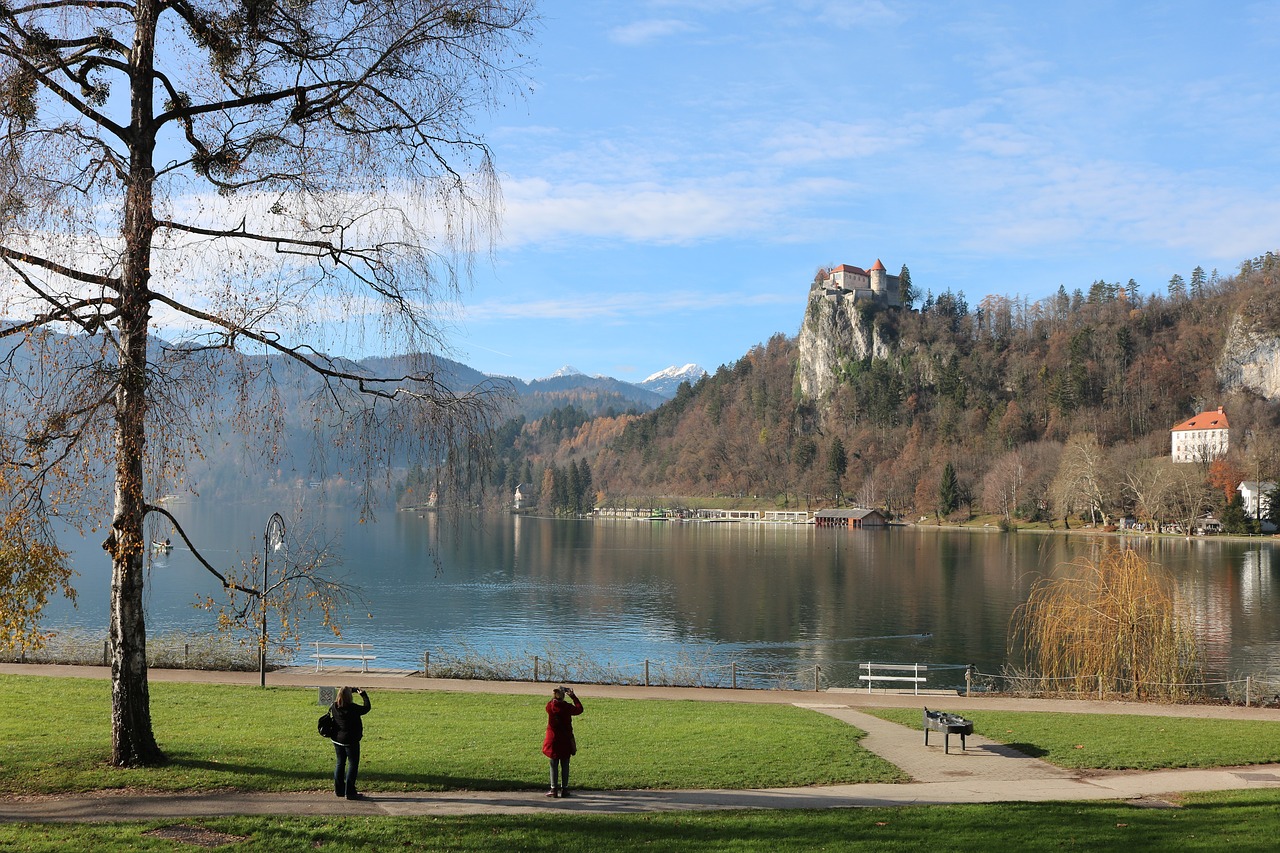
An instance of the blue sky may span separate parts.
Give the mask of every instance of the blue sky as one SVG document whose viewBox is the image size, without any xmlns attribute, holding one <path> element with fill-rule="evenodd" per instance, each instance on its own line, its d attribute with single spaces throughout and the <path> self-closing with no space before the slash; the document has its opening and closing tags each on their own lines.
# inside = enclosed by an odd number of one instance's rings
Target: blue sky
<svg viewBox="0 0 1280 853">
<path fill-rule="evenodd" d="M 546 0 L 525 98 L 480 121 L 504 180 L 504 229 L 493 256 L 480 261 L 451 337 L 458 359 L 486 372 L 537 379 L 565 364 L 635 382 L 668 365 L 695 362 L 713 371 L 776 333 L 797 333 L 815 268 L 825 264 L 883 262 L 892 273 L 907 263 L 918 290 L 963 290 L 972 306 L 989 292 L 1038 299 L 1057 289 L 1135 278 L 1144 293 L 1163 291 L 1174 272 L 1186 278 L 1195 266 L 1231 272 L 1242 259 L 1277 248 L 1280 219 L 1280 5 L 1264 3 L 1018 3 L 789 0 L 645 0 L 581 2 Z"/>
</svg>

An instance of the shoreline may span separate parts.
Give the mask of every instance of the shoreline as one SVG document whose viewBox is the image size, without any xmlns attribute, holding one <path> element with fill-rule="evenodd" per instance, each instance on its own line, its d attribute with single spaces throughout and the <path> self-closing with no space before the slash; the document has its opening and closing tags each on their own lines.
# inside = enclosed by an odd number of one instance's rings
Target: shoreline
<svg viewBox="0 0 1280 853">
<path fill-rule="evenodd" d="M 927 689 L 918 693 L 897 689 L 827 688 L 811 690 L 685 686 L 603 684 L 569 681 L 492 680 L 424 677 L 417 672 L 383 669 L 333 669 L 317 672 L 308 667 L 285 667 L 267 672 L 267 687 L 316 689 L 334 684 L 359 682 L 361 686 L 374 685 L 381 690 L 457 692 L 514 695 L 544 695 L 561 682 L 588 689 L 594 698 L 640 699 L 665 699 L 756 704 L 808 704 L 832 702 L 851 707 L 886 708 L 911 708 L 941 703 L 967 709 L 1042 711 L 1102 714 L 1280 721 L 1280 705 L 1245 705 L 1222 702 L 1170 702 L 1154 700 L 1052 696 L 1039 697 L 977 691 L 968 696 L 953 690 Z M 148 668 L 149 682 L 184 682 L 259 687 L 259 671 Z M 111 667 L 80 665 L 0 662 L 0 675 L 110 680 Z"/>
<path fill-rule="evenodd" d="M 915 708 L 945 700 L 945 706 L 975 710 L 1034 711 L 1145 716 L 1280 721 L 1280 706 L 1182 703 L 1112 699 L 1053 697 L 1025 697 L 979 692 L 967 697 L 953 691 L 901 692 L 894 690 L 824 689 L 820 691 L 746 688 L 619 685 L 567 682 L 573 686 L 585 688 L 593 698 L 660 699 L 758 704 L 814 704 L 835 703 L 851 707 L 886 708 Z M 357 680 L 361 686 L 375 685 L 380 690 L 457 692 L 514 695 L 545 695 L 561 681 L 485 681 L 473 679 L 426 678 L 402 671 L 333 669 L 318 673 L 295 667 L 268 672 L 267 687 L 312 689 Z M 185 682 L 259 687 L 259 672 L 149 668 L 148 679 L 155 682 Z M 0 663 L 0 675 L 110 680 L 110 667 L 49 664 Z"/>
</svg>

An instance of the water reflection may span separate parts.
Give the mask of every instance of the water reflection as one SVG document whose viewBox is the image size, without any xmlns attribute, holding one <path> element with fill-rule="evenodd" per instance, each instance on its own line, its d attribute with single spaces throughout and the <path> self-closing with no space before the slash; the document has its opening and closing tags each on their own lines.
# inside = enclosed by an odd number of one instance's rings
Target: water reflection
<svg viewBox="0 0 1280 853">
<path fill-rule="evenodd" d="M 1010 617 L 1036 580 L 1054 568 L 1119 541 L 1142 550 L 1167 567 L 1205 645 L 1207 665 L 1214 678 L 1269 670 L 1280 642 L 1280 609 L 1276 605 L 1276 562 L 1271 544 L 1134 538 L 1123 540 L 1049 534 L 919 530 L 846 531 L 799 525 L 695 524 L 563 521 L 518 517 L 388 513 L 375 524 L 358 525 L 336 514 L 323 518 L 328 535 L 338 537 L 349 581 L 360 587 L 367 603 L 347 616 L 346 637 L 376 644 L 380 663 L 416 667 L 424 651 L 459 644 L 508 656 L 568 648 L 614 663 L 659 660 L 689 653 L 760 661 L 762 665 L 801 668 L 817 663 L 856 684 L 856 661 L 975 665 L 997 672 L 1005 660 Z M 147 608 L 151 631 L 208 631 L 210 615 L 190 608 L 197 593 L 216 594 L 216 584 L 181 547 L 151 562 Z M 214 556 L 228 566 L 253 557 L 268 508 L 190 504 L 175 509 L 197 541 L 227 543 Z M 96 543 L 84 542 L 75 552 L 82 606 L 74 611 L 59 601 L 50 607 L 51 622 L 105 631 L 109 568 Z"/>
</svg>

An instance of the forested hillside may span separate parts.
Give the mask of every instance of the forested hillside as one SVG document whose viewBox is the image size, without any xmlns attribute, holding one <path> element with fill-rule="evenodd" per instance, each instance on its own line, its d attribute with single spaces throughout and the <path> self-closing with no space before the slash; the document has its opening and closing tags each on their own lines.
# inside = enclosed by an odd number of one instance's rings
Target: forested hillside
<svg viewBox="0 0 1280 853">
<path fill-rule="evenodd" d="M 1229 329 L 1248 328 L 1254 336 L 1273 341 L 1280 326 L 1280 310 L 1272 301 L 1280 265 L 1271 253 L 1242 263 L 1240 274 L 1223 279 L 1196 269 L 1187 281 L 1176 275 L 1162 294 L 1143 296 L 1135 285 L 1103 282 L 1035 302 L 989 295 L 971 307 L 962 293 L 928 293 L 915 309 L 867 308 L 861 319 L 892 344 L 888 358 L 846 352 L 838 364 L 835 390 L 821 399 L 804 398 L 796 381 L 796 341 L 780 334 L 691 387 L 683 385 L 674 399 L 646 415 L 586 419 L 569 431 L 532 422 L 499 449 L 507 461 L 505 487 L 516 478 L 539 483 L 543 467 L 587 462 L 598 502 L 621 503 L 654 496 L 749 496 L 771 505 L 816 507 L 848 502 L 911 515 L 994 512 L 1013 520 L 1089 516 L 1103 523 L 1124 513 L 1173 519 L 1226 500 L 1227 481 L 1280 475 L 1279 405 L 1264 392 L 1219 380 Z M 1218 467 L 1169 464 L 1169 428 L 1197 412 L 1222 405 L 1231 417 L 1233 450 Z"/>
</svg>

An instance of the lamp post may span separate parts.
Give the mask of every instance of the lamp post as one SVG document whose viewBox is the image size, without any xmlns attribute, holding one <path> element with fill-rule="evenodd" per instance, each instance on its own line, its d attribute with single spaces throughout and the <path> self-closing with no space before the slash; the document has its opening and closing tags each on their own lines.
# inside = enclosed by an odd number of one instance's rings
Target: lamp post
<svg viewBox="0 0 1280 853">
<path fill-rule="evenodd" d="M 261 590 L 260 603 L 261 612 L 260 623 L 260 687 L 265 687 L 267 636 L 267 588 L 269 583 L 268 564 L 269 554 L 272 548 L 272 533 L 275 532 L 276 542 L 276 548 L 283 544 L 286 531 L 284 520 L 277 511 L 271 515 L 265 529 L 264 536 L 263 581 Z"/>
</svg>

